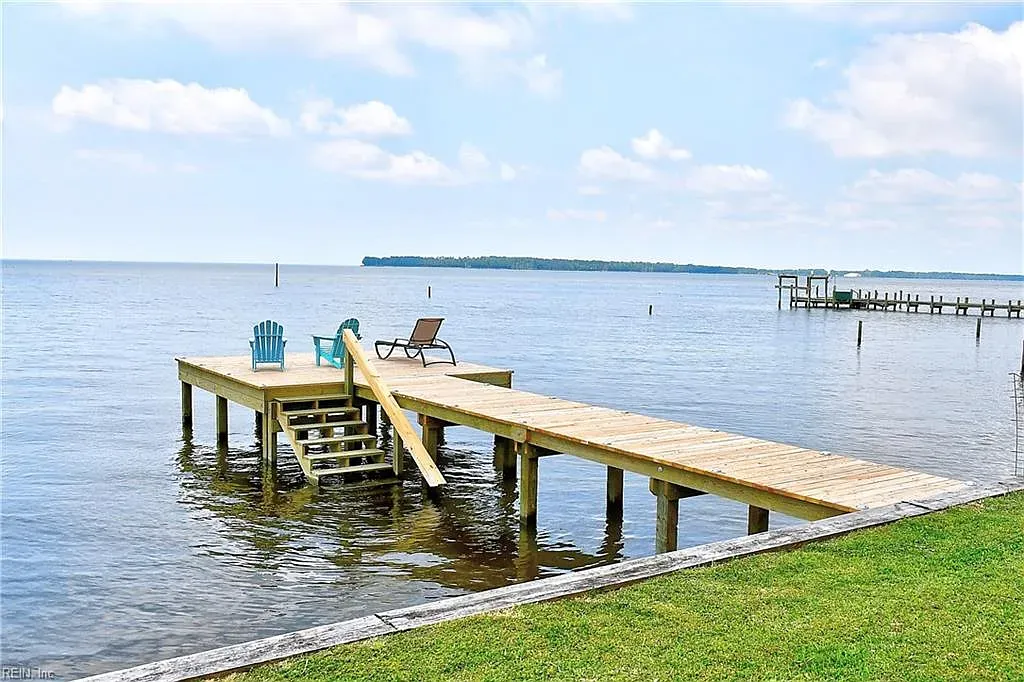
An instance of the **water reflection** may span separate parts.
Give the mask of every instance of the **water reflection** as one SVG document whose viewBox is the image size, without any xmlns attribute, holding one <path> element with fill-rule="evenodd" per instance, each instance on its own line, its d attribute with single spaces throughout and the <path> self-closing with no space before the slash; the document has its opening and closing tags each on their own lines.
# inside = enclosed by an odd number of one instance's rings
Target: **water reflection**
<svg viewBox="0 0 1024 682">
<path fill-rule="evenodd" d="M 329 483 L 319 488 L 307 484 L 287 444 L 280 448 L 276 472 L 263 472 L 259 448 L 213 447 L 198 443 L 186 432 L 176 459 L 181 470 L 181 503 L 208 511 L 217 531 L 233 544 L 240 543 L 247 548 L 231 558 L 255 570 L 315 569 L 318 575 L 305 577 L 323 583 L 358 572 L 437 584 L 461 591 L 479 591 L 560 572 L 613 563 L 623 558 L 622 521 L 608 522 L 597 552 L 587 552 L 568 542 L 551 540 L 544 532 L 520 526 L 517 508 L 517 482 L 494 467 L 490 453 L 440 446 L 439 464 L 449 484 L 435 493 L 424 491 L 414 470 L 397 483 Z M 222 545 L 205 550 L 223 557 Z"/>
</svg>

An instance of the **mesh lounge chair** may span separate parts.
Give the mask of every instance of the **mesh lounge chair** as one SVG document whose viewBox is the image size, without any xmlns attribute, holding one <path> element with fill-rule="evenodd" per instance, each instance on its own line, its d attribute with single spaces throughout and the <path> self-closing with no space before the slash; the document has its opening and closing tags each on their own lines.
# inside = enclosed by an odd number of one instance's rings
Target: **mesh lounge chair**
<svg viewBox="0 0 1024 682">
<path fill-rule="evenodd" d="M 408 339 L 397 338 L 392 341 L 379 340 L 375 342 L 375 350 L 378 357 L 382 359 L 388 359 L 396 348 L 402 348 L 409 359 L 420 357 L 424 367 L 434 364 L 449 364 L 456 365 L 455 357 L 450 345 L 436 337 L 444 318 L 419 318 L 416 323 L 413 331 Z M 450 356 L 450 360 L 434 360 L 429 362 L 422 351 L 431 349 L 446 350 Z M 382 354 L 382 347 L 386 347 L 386 353 Z"/>
</svg>

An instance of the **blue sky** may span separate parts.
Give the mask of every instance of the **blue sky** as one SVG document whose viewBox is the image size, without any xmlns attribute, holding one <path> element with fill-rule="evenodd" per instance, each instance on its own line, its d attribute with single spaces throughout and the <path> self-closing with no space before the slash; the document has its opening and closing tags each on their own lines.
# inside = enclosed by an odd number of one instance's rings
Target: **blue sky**
<svg viewBox="0 0 1024 682">
<path fill-rule="evenodd" d="M 524 255 L 749 265 L 1022 272 L 1022 73 L 1024 30 L 1019 5 L 653 4 L 276 4 L 144 3 L 3 4 L 3 253 L 10 258 L 149 260 L 355 264 L 364 255 Z"/>
</svg>

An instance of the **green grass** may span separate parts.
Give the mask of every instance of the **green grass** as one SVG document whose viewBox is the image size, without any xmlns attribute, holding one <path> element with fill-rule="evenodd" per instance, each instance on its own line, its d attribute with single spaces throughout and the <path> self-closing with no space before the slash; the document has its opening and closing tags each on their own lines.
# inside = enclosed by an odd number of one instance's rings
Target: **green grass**
<svg viewBox="0 0 1024 682">
<path fill-rule="evenodd" d="M 470 618 L 334 649 L 265 666 L 232 678 L 235 682 L 282 680 L 682 680 L 1024 680 L 1024 493 L 906 521 L 784 553 L 769 554 L 657 578 L 615 590 Z"/>
</svg>

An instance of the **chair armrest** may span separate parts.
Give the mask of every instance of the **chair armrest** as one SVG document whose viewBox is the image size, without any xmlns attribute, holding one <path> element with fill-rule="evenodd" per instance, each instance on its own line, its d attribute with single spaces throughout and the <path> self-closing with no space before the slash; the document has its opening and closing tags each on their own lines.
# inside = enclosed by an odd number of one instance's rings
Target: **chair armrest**
<svg viewBox="0 0 1024 682">
<path fill-rule="evenodd" d="M 255 342 L 254 340 L 249 340 L 250 348 L 252 350 L 254 350 L 254 346 Z"/>
<path fill-rule="evenodd" d="M 313 335 L 312 337 L 314 341 L 314 342 L 325 341 L 333 341 L 335 337 L 329 337 L 325 336 Z"/>
</svg>

